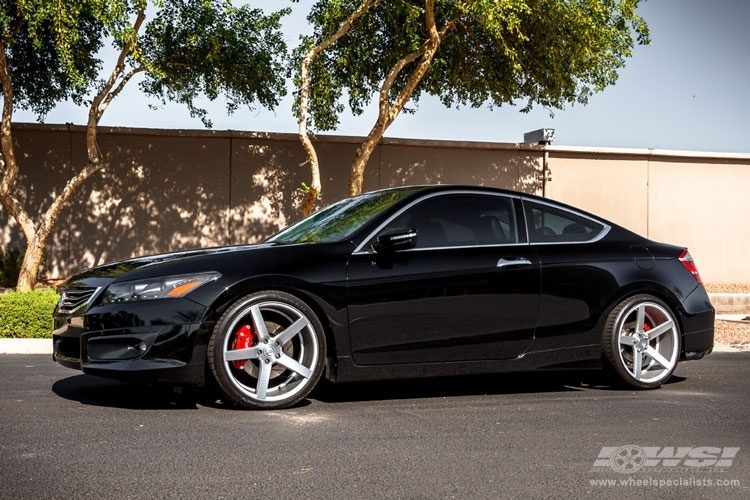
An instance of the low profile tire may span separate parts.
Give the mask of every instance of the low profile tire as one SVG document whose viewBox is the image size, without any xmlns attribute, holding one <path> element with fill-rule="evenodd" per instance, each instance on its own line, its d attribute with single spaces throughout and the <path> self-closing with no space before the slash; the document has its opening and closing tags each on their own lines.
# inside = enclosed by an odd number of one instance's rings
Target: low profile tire
<svg viewBox="0 0 750 500">
<path fill-rule="evenodd" d="M 610 314 L 605 325 L 602 342 L 605 357 L 619 378 L 629 386 L 642 389 L 652 389 L 657 388 L 671 377 L 679 361 L 681 336 L 677 320 L 668 306 L 657 298 L 650 295 L 638 295 L 629 298 L 618 304 Z"/>
<path fill-rule="evenodd" d="M 208 363 L 220 393 L 226 401 L 237 406 L 253 409 L 276 409 L 289 407 L 300 401 L 314 388 L 321 376 L 325 360 L 326 344 L 322 326 L 313 311 L 304 303 L 292 295 L 282 292 L 271 291 L 251 294 L 239 300 L 229 307 L 216 324 L 208 346 Z"/>
</svg>

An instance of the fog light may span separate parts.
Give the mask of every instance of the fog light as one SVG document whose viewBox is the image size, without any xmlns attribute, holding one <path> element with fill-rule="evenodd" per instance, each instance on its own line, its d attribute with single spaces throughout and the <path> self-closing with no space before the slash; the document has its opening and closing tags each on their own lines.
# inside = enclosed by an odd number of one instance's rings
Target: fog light
<svg viewBox="0 0 750 500">
<path fill-rule="evenodd" d="M 147 334 L 102 336 L 94 337 L 89 340 L 86 346 L 87 357 L 91 360 L 120 360 L 135 359 L 143 356 L 154 342 L 158 334 L 156 333 L 149 333 Z"/>
</svg>

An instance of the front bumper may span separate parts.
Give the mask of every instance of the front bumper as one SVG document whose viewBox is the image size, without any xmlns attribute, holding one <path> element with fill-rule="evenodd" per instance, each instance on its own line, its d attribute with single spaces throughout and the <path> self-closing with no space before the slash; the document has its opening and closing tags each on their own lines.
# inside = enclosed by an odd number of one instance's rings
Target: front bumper
<svg viewBox="0 0 750 500">
<path fill-rule="evenodd" d="M 207 341 L 213 328 L 213 324 L 201 323 L 152 328 L 148 327 L 83 332 L 72 329 L 56 330 L 53 334 L 53 359 L 63 366 L 81 370 L 85 373 L 132 382 L 155 383 L 169 383 L 189 385 L 204 385 L 205 361 Z"/>
</svg>

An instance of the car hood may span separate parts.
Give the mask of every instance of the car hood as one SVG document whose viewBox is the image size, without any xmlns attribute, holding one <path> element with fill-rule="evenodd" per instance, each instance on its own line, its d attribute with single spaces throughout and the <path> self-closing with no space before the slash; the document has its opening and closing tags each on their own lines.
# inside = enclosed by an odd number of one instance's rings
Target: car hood
<svg viewBox="0 0 750 500">
<path fill-rule="evenodd" d="M 217 256 L 226 254 L 260 249 L 275 246 L 271 244 L 256 244 L 254 245 L 230 246 L 166 253 L 130 259 L 106 264 L 85 270 L 69 279 L 68 286 L 72 286 L 93 280 L 102 280 L 111 281 L 126 274 L 158 265 L 173 263 L 204 257 Z"/>
</svg>

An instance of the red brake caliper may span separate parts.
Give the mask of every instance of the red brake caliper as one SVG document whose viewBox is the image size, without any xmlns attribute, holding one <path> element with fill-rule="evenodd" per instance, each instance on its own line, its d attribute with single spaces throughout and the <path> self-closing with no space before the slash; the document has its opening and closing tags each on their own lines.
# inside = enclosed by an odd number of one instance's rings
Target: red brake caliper
<svg viewBox="0 0 750 500">
<path fill-rule="evenodd" d="M 238 349 L 243 349 L 251 347 L 254 343 L 254 337 L 251 325 L 245 324 L 235 333 L 235 338 L 233 346 L 233 350 Z M 236 360 L 231 362 L 235 368 L 239 370 L 243 369 L 247 360 Z"/>
</svg>

